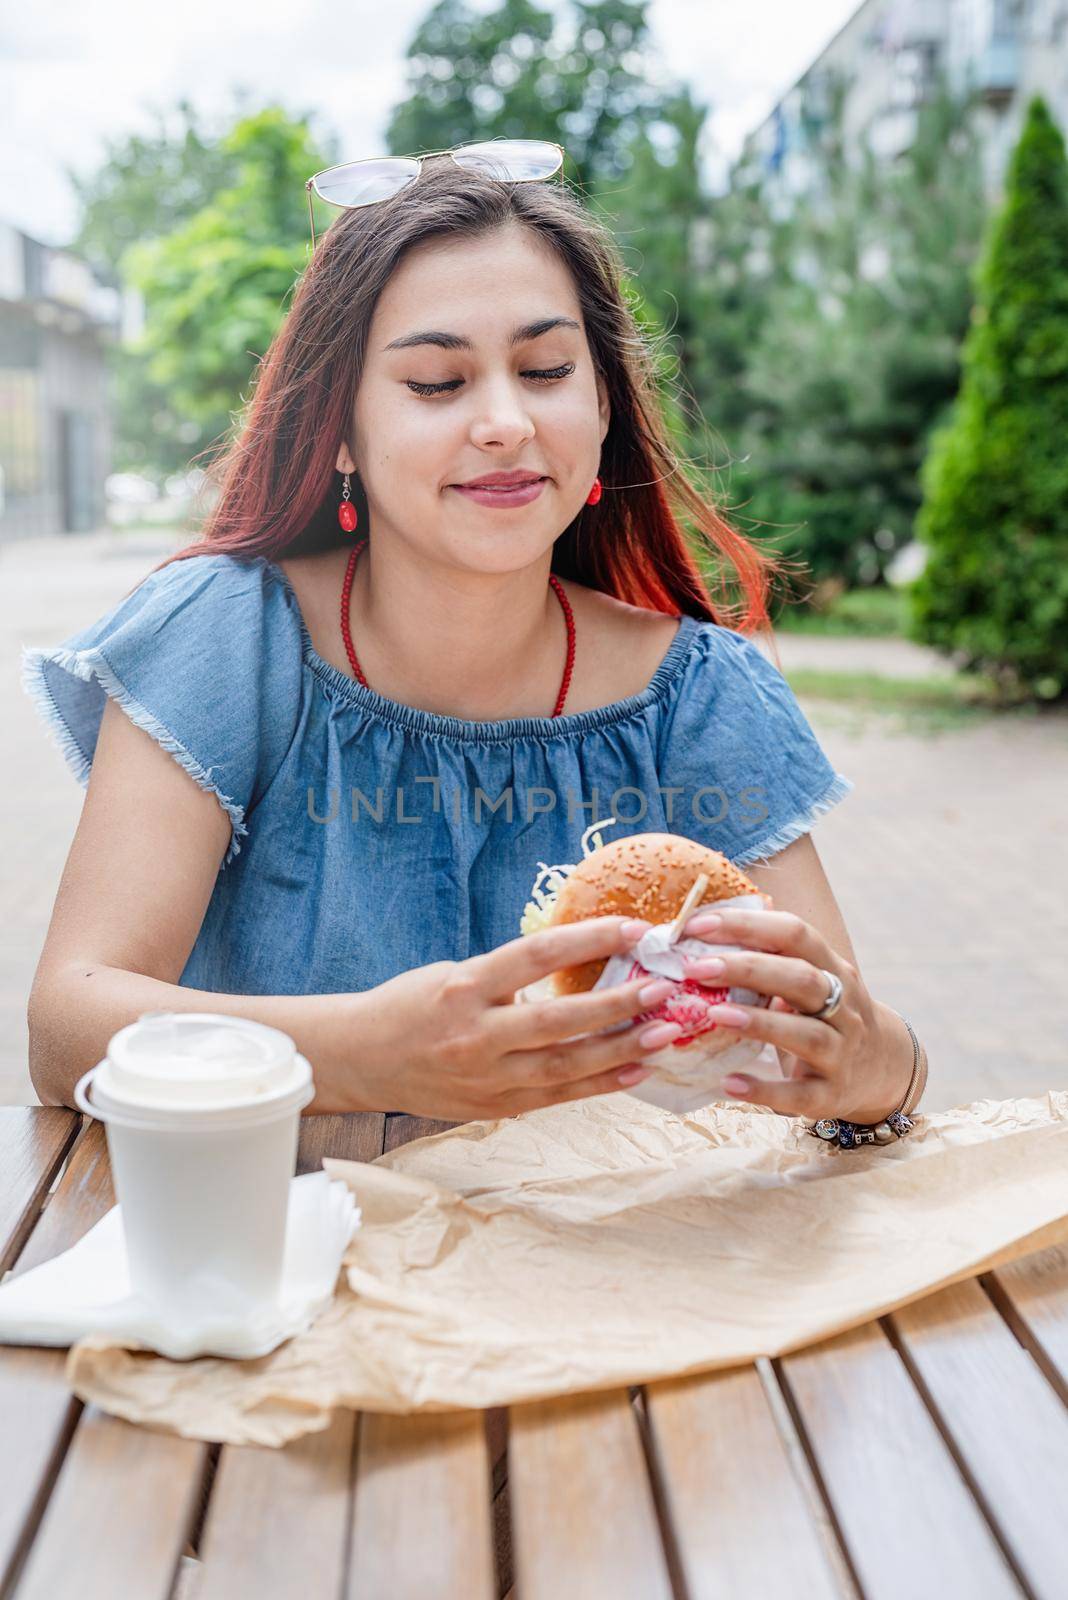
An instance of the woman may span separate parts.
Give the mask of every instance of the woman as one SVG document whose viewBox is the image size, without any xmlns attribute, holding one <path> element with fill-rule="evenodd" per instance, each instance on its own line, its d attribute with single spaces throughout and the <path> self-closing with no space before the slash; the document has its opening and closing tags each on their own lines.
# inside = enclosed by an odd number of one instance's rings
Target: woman
<svg viewBox="0 0 1068 1600">
<path fill-rule="evenodd" d="M 808 830 L 853 785 L 829 764 L 786 683 L 746 635 L 763 622 L 773 560 L 741 539 L 686 481 L 666 442 L 650 357 L 619 288 L 624 274 L 611 239 L 559 183 L 499 180 L 444 159 L 424 161 L 418 180 L 391 198 L 343 211 L 316 251 L 267 358 L 202 539 L 153 570 L 112 612 L 57 648 L 25 652 L 25 680 L 87 794 L 29 1000 L 31 1077 L 42 1102 L 70 1104 L 72 1087 L 117 1029 L 151 1008 L 240 1013 L 286 1030 L 316 1069 L 311 1113 L 392 1108 L 453 1121 L 506 1115 L 613 1090 L 646 1076 L 641 1057 L 678 1034 L 663 1023 L 595 1036 L 663 997 L 639 983 L 537 1005 L 511 1006 L 515 990 L 555 969 L 625 949 L 647 926 L 606 917 L 518 938 L 519 917 L 538 863 L 573 860 L 589 823 L 617 815 L 617 831 L 677 831 L 725 852 L 774 897 L 775 913 L 725 916 L 720 935 L 747 948 L 694 974 L 775 996 L 771 1008 L 735 1008 L 735 1023 L 776 1046 L 790 1079 L 774 1086 L 735 1079 L 732 1093 L 780 1112 L 877 1122 L 903 1103 L 915 1056 L 907 1024 L 869 994 Z M 719 568 L 733 567 L 741 605 L 712 604 L 674 510 Z M 526 489 L 474 488 L 486 476 L 524 477 Z M 841 1004 L 822 1019 L 830 974 L 842 982 Z"/>
</svg>

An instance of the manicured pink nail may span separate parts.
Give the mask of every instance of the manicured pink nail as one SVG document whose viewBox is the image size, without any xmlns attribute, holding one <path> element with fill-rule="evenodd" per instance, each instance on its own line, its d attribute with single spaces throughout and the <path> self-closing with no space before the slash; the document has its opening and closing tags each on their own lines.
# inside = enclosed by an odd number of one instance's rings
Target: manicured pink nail
<svg viewBox="0 0 1068 1600">
<path fill-rule="evenodd" d="M 638 991 L 638 997 L 643 1006 L 651 1006 L 666 999 L 675 992 L 677 985 L 673 979 L 662 979 L 647 984 Z"/>
<path fill-rule="evenodd" d="M 626 1068 L 618 1074 L 618 1082 L 625 1086 L 632 1086 L 651 1076 L 654 1069 L 650 1067 L 635 1066 Z"/>
<path fill-rule="evenodd" d="M 727 964 L 722 958 L 714 957 L 700 957 L 687 960 L 687 972 L 696 977 L 715 976 L 724 972 Z"/>
<path fill-rule="evenodd" d="M 721 914 L 709 913 L 701 913 L 694 916 L 687 922 L 685 932 L 689 934 L 698 935 L 714 929 L 720 926 L 722 922 Z"/>
<path fill-rule="evenodd" d="M 750 1014 L 734 1006 L 726 1004 L 720 1004 L 715 1011 L 715 1018 L 717 1025 L 721 1024 L 732 1027 L 746 1028 L 750 1021 Z"/>
<path fill-rule="evenodd" d="M 729 1094 L 743 1095 L 747 1094 L 751 1088 L 750 1080 L 736 1075 L 730 1075 L 723 1079 L 723 1086 Z"/>
<path fill-rule="evenodd" d="M 682 1027 L 675 1023 L 656 1023 L 645 1029 L 638 1036 L 639 1042 L 643 1048 L 654 1048 L 667 1044 L 682 1034 Z"/>
<path fill-rule="evenodd" d="M 621 932 L 624 938 L 628 940 L 636 940 L 649 930 L 652 925 L 649 921 L 642 919 L 630 919 L 622 923 Z"/>
</svg>

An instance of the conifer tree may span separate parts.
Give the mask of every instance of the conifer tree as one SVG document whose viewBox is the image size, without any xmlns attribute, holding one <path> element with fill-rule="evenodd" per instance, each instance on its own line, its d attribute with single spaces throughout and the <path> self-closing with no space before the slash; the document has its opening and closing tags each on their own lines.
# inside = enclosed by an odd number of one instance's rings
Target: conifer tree
<svg viewBox="0 0 1068 1600">
<path fill-rule="evenodd" d="M 928 547 L 927 566 L 910 590 L 910 637 L 959 654 L 961 664 L 987 672 L 1011 695 L 1028 694 L 1044 700 L 1068 699 L 1068 169 L 1063 138 L 1042 98 L 1034 98 L 1006 176 L 1004 201 L 993 221 L 976 271 L 976 303 L 962 355 L 962 384 L 949 424 L 935 435 L 924 473 L 924 500 L 917 522 L 917 535 Z"/>
</svg>

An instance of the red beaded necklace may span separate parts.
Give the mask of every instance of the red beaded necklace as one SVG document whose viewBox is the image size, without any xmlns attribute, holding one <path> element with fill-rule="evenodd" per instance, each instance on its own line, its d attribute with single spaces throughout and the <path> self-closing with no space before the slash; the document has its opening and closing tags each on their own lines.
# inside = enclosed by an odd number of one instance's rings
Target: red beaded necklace
<svg viewBox="0 0 1068 1600">
<path fill-rule="evenodd" d="M 365 687 L 369 687 L 359 665 L 352 643 L 349 620 L 351 588 L 357 559 L 367 541 L 365 537 L 353 546 L 348 560 L 342 588 L 341 607 L 341 630 L 348 658 L 357 681 Z M 550 574 L 549 581 L 563 608 L 567 631 L 567 650 L 565 666 L 561 685 L 552 717 L 561 715 L 572 676 L 575 652 L 575 633 L 572 609 L 562 586 L 555 575 Z"/>
</svg>

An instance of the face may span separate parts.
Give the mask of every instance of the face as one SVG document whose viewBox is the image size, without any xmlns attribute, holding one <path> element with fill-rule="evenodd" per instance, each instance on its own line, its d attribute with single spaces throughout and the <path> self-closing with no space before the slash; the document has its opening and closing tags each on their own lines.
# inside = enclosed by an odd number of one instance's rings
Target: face
<svg viewBox="0 0 1068 1600">
<path fill-rule="evenodd" d="M 521 226 L 509 226 L 475 239 L 428 243 L 407 256 L 380 297 L 371 325 L 364 369 L 355 404 L 352 438 L 338 453 L 338 471 L 358 472 L 367 497 L 374 536 L 401 539 L 421 556 L 478 571 L 509 572 L 538 561 L 583 506 L 597 472 L 610 414 L 605 390 L 594 371 L 576 291 L 566 267 L 549 248 Z M 490 505 L 455 487 L 494 472 L 531 472 L 544 479 L 534 497 Z M 420 342 L 389 350 L 389 344 L 428 332 L 451 336 L 446 342 Z M 528 325 L 566 319 L 540 333 Z"/>
</svg>

